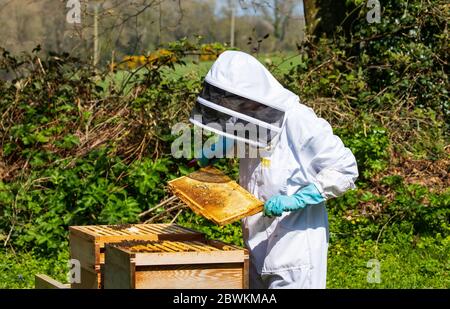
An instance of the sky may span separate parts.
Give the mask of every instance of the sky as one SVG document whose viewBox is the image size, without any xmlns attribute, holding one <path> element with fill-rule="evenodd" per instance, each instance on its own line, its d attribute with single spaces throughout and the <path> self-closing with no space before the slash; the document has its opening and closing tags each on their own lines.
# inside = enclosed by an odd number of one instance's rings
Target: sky
<svg viewBox="0 0 450 309">
<path fill-rule="evenodd" d="M 253 10 L 251 2 L 269 5 L 273 2 L 270 0 L 234 0 L 237 4 L 237 15 L 254 15 L 255 13 L 254 8 Z M 303 16 L 304 15 L 303 4 L 303 0 L 295 0 L 297 3 L 294 13 L 294 15 L 299 15 Z M 222 8 L 228 6 L 228 0 L 216 0 L 217 3 L 216 8 L 216 13 L 220 12 Z M 243 3 L 243 4 L 242 8 L 240 4 L 238 3 Z M 247 9 L 244 9 L 243 6 L 247 7 Z"/>
</svg>

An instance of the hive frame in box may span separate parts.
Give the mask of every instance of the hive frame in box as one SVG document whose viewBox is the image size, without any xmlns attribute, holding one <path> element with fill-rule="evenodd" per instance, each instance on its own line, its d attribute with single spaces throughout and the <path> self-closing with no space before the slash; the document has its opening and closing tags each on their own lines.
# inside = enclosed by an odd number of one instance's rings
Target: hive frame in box
<svg viewBox="0 0 450 309">
<path fill-rule="evenodd" d="M 73 226 L 69 228 L 69 238 L 71 258 L 79 261 L 81 268 L 81 281 L 78 283 L 72 283 L 71 287 L 81 289 L 97 289 L 103 287 L 103 281 L 104 249 L 105 243 L 115 243 L 123 241 L 132 240 L 196 240 L 200 241 L 204 240 L 204 235 L 199 232 L 173 224 L 133 224 L 121 229 L 117 226 Z"/>
<path fill-rule="evenodd" d="M 106 245 L 105 256 L 105 269 L 104 288 L 131 288 L 162 289 L 166 288 L 175 289 L 224 289 L 249 288 L 249 258 L 247 250 L 234 246 L 228 245 L 218 241 L 209 241 L 200 242 L 167 242 L 171 246 L 178 244 L 197 247 L 198 251 L 190 252 L 142 252 L 112 244 Z M 208 247 L 216 249 L 209 251 L 202 249 Z M 166 246 L 163 242 L 160 247 Z"/>
</svg>

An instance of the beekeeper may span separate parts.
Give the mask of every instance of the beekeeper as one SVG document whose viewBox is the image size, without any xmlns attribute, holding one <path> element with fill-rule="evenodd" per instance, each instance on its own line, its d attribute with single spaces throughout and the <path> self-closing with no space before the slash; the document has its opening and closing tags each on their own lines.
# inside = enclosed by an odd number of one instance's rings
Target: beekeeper
<svg viewBox="0 0 450 309">
<path fill-rule="evenodd" d="M 190 119 L 194 124 L 222 136 L 220 145 L 225 144 L 225 149 L 234 149 L 239 142 L 249 145 L 239 163 L 240 185 L 265 202 L 264 212 L 246 218 L 242 220 L 244 240 L 250 252 L 250 288 L 326 288 L 326 278 L 328 238 L 328 222 L 325 201 L 355 187 L 354 183 L 358 175 L 357 164 L 352 153 L 333 132 L 331 127 L 323 118 L 318 118 L 312 109 L 300 103 L 299 97 L 283 87 L 257 59 L 243 52 L 227 51 L 218 58 L 205 78 L 204 87 L 198 98 Z M 249 150 L 258 149 L 257 156 L 251 156 Z M 235 128 L 251 128 L 242 133 Z M 229 131 L 234 126 L 235 131 Z"/>
</svg>

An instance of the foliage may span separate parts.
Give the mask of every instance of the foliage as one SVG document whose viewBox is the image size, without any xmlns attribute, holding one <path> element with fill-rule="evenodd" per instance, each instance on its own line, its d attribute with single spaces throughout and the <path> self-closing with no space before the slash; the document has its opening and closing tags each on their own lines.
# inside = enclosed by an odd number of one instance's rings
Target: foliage
<svg viewBox="0 0 450 309">
<path fill-rule="evenodd" d="M 334 38 L 318 38 L 309 40 L 306 46 L 300 48 L 302 63 L 285 74 L 285 81 L 293 91 L 298 93 L 326 118 L 347 129 L 349 121 L 357 117 L 359 124 L 369 124 L 383 127 L 387 130 L 394 151 L 419 157 L 436 158 L 446 156 L 444 148 L 448 142 L 449 120 L 448 65 L 448 35 L 447 31 L 449 12 L 444 1 L 386 1 L 382 3 L 382 14 L 380 23 L 369 24 L 366 19 L 367 10 L 365 1 L 347 1 L 358 8 L 358 14 L 352 23 L 350 38 L 343 34 L 344 30 L 337 28 Z M 321 107 L 321 102 L 315 103 L 318 98 L 333 98 L 333 106 Z"/>
<path fill-rule="evenodd" d="M 109 75 L 95 75 L 89 66 L 67 54 L 50 54 L 44 59 L 39 54 L 39 47 L 29 55 L 13 56 L 4 50 L 0 59 L 0 69 L 9 74 L 10 79 L 2 80 L 0 86 L 0 114 L 8 116 L 1 119 L 0 134 L 0 237 L 11 247 L 55 254 L 67 245 L 67 229 L 69 225 L 127 223 L 138 222 L 138 213 L 157 204 L 166 195 L 165 183 L 188 169 L 168 156 L 172 139 L 170 125 L 186 115 L 177 107 L 185 100 L 191 100 L 201 81 L 191 81 L 186 76 L 176 80 L 164 77 L 163 71 L 183 63 L 182 56 L 198 47 L 193 43 L 181 41 L 169 45 L 170 52 L 163 53 L 159 58 L 133 71 L 122 81 L 109 80 Z"/>
<path fill-rule="evenodd" d="M 61 282 L 67 282 L 68 265 L 69 255 L 68 249 L 65 248 L 59 252 L 57 256 L 51 259 L 35 255 L 29 252 L 12 253 L 10 252 L 0 251 L 0 289 L 34 288 L 35 274 L 45 274 Z"/>
<path fill-rule="evenodd" d="M 202 44 L 201 47 L 199 60 L 202 61 L 213 61 L 217 59 L 217 58 L 225 49 L 224 45 L 216 43 L 210 44 L 212 43 L 208 44 Z"/>
<path fill-rule="evenodd" d="M 386 129 L 378 127 L 372 127 L 364 129 L 365 128 L 348 128 L 336 130 L 336 134 L 343 137 L 342 138 L 345 145 L 350 148 L 358 163 L 358 167 L 360 175 L 360 180 L 368 180 L 377 173 L 381 172 L 386 168 L 389 155 L 389 149 L 390 143 Z"/>
<path fill-rule="evenodd" d="M 331 231 L 332 239 L 345 240 L 351 235 L 357 240 L 370 240 L 386 242 L 396 242 L 402 237 L 409 243 L 415 242 L 415 237 L 425 236 L 430 237 L 448 237 L 450 230 L 450 190 L 439 193 L 435 193 L 424 187 L 417 185 L 407 185 L 403 183 L 401 177 L 390 176 L 383 179 L 381 183 L 386 187 L 385 195 L 375 193 L 366 188 L 349 192 L 343 196 L 328 202 L 331 223 L 336 229 Z"/>
<path fill-rule="evenodd" d="M 0 225 L 4 231 L 12 230 L 12 240 L 17 247 L 56 253 L 67 245 L 66 241 L 68 226 L 73 225 L 126 223 L 138 223 L 138 214 L 145 209 L 158 203 L 165 195 L 164 184 L 172 177 L 178 173 L 177 168 L 172 161 L 166 158 L 159 159 L 155 161 L 148 159 L 127 165 L 117 157 L 108 157 L 105 149 L 91 151 L 87 157 L 77 159 L 70 169 L 65 169 L 61 167 L 50 168 L 39 172 L 33 171 L 24 184 L 20 181 L 8 183 L 0 182 L 0 204 L 2 208 L 2 215 L 0 219 Z"/>
</svg>

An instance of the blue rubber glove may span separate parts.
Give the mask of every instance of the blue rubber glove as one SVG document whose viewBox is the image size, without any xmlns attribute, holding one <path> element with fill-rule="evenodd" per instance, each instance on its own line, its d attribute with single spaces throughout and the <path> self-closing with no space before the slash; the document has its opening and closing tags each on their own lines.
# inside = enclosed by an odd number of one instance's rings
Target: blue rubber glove
<svg viewBox="0 0 450 309">
<path fill-rule="evenodd" d="M 281 216 L 283 212 L 299 210 L 304 208 L 308 205 L 312 205 L 321 203 L 325 200 L 318 190 L 314 184 L 311 184 L 299 190 L 298 192 L 291 196 L 283 195 L 278 195 L 274 196 L 267 201 L 266 202 L 264 208 L 264 214 L 269 217 L 276 216 Z"/>
<path fill-rule="evenodd" d="M 223 152 L 224 158 L 229 149 L 233 146 L 234 142 L 233 140 L 220 136 L 217 142 L 212 145 L 210 151 L 209 149 L 202 151 L 202 155 L 200 159 L 198 159 L 198 164 L 202 167 L 206 167 L 206 166 L 214 164 L 218 159 L 219 158 L 211 158 L 211 154 L 216 151 L 216 147 L 220 147 L 219 152 Z"/>
</svg>

